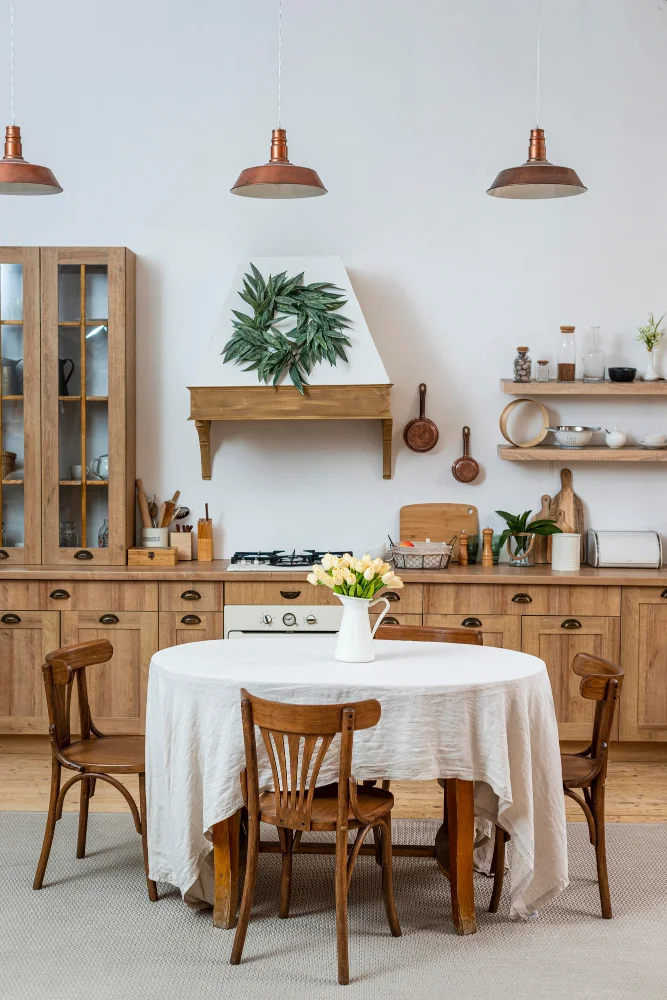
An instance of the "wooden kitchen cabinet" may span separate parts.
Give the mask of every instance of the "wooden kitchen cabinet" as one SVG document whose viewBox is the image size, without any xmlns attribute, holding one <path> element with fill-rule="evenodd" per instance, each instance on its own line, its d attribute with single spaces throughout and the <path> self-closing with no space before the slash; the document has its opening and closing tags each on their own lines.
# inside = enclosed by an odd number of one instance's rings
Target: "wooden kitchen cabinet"
<svg viewBox="0 0 667 1000">
<path fill-rule="evenodd" d="M 180 612 L 160 612 L 159 617 L 159 645 L 160 649 L 185 643 L 223 638 L 223 614 L 218 612 L 206 612 L 188 611 L 185 615 Z"/>
<path fill-rule="evenodd" d="M 517 569 L 517 585 L 479 584 L 436 585 L 424 584 L 424 614 L 452 615 L 549 615 L 595 615 L 620 616 L 621 587 L 542 584 L 538 585 L 526 583 Z"/>
<path fill-rule="evenodd" d="M 561 739 L 590 739 L 596 702 L 581 698 L 580 689 L 581 678 L 572 671 L 572 664 L 575 656 L 581 652 L 591 653 L 619 664 L 620 653 L 620 619 L 611 617 L 578 617 L 544 616 L 525 616 L 522 621 L 522 648 L 524 652 L 534 655 L 545 661 L 551 684 Z M 614 722 L 613 738 L 618 739 L 619 716 L 624 707 L 624 695 Z"/>
<path fill-rule="evenodd" d="M 53 612 L 28 611 L 20 610 L 3 612 L 0 618 L 0 733 L 48 733 L 48 713 L 45 699 L 42 669 L 46 654 L 60 647 L 60 614 Z"/>
<path fill-rule="evenodd" d="M 482 631 L 484 645 L 517 650 L 521 650 L 521 618 L 513 615 L 484 615 L 480 616 L 464 615 L 438 615 L 426 614 L 424 618 L 424 625 L 439 627 L 478 629 Z"/>
<path fill-rule="evenodd" d="M 649 741 L 667 741 L 667 588 L 624 588 L 622 614 L 622 665 L 625 671 L 621 700 L 620 725 L 620 738 L 624 740 Z"/>
<path fill-rule="evenodd" d="M 394 614 L 393 609 L 383 618 L 382 625 L 393 626 L 391 625 L 422 626 L 422 616 L 414 614 Z M 374 614 L 372 611 L 369 615 L 371 623 L 372 628 L 380 615 Z"/>
<path fill-rule="evenodd" d="M 112 659 L 106 663 L 87 669 L 87 685 L 92 717 L 102 732 L 109 734 L 143 734 L 149 664 L 153 654 L 158 648 L 158 615 L 152 612 L 94 611 L 63 611 L 61 615 L 61 640 L 63 645 L 98 639 L 107 639 L 112 643 L 114 651 Z M 72 710 L 74 718 L 76 709 L 74 695 Z"/>
</svg>

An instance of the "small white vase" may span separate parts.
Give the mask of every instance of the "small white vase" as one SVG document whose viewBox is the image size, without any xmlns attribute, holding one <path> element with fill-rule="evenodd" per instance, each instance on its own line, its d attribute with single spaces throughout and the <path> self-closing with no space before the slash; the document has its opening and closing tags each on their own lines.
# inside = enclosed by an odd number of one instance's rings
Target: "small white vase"
<svg viewBox="0 0 667 1000">
<path fill-rule="evenodd" d="M 661 379 L 654 367 L 654 351 L 648 351 L 648 366 L 642 377 L 643 381 L 655 381 Z"/>
<path fill-rule="evenodd" d="M 383 597 L 372 600 L 335 594 L 343 605 L 343 615 L 336 645 L 335 658 L 343 662 L 369 662 L 375 659 L 375 655 L 373 647 L 373 636 L 390 607 L 389 601 Z M 372 631 L 370 626 L 369 609 L 376 604 L 383 602 L 386 606 L 380 615 Z"/>
</svg>

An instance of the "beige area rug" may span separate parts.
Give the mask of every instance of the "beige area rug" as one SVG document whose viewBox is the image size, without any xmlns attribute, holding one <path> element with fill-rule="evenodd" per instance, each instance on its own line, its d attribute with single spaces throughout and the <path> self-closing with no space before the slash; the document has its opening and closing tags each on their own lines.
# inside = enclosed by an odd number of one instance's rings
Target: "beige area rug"
<svg viewBox="0 0 667 1000">
<path fill-rule="evenodd" d="M 249 927 L 243 964 L 232 969 L 228 964 L 233 932 L 213 930 L 209 912 L 188 910 L 172 887 L 160 885 L 161 899 L 152 905 L 147 899 L 138 839 L 128 816 L 113 814 L 90 814 L 87 859 L 75 859 L 77 815 L 66 814 L 58 825 L 43 890 L 34 893 L 31 886 L 44 828 L 44 813 L 0 813 L 0 997 L 4 1000 L 233 1000 L 349 997 L 371 1000 L 402 997 L 474 1000 L 665 1000 L 667 979 L 667 825 L 610 825 L 607 832 L 614 920 L 600 918 L 594 859 L 584 824 L 569 824 L 570 887 L 531 923 L 510 922 L 506 895 L 496 916 L 485 912 L 491 889 L 490 879 L 476 875 L 479 933 L 462 939 L 453 932 L 448 885 L 430 861 L 398 858 L 395 862 L 395 891 L 404 936 L 396 940 L 389 935 L 382 902 L 379 870 L 370 856 L 358 860 L 350 892 L 350 987 L 337 987 L 332 859 L 308 856 L 295 858 L 291 918 L 278 919 L 279 858 L 261 855 L 255 908 Z M 396 842 L 433 842 L 437 822 L 396 820 L 393 828 Z"/>
</svg>

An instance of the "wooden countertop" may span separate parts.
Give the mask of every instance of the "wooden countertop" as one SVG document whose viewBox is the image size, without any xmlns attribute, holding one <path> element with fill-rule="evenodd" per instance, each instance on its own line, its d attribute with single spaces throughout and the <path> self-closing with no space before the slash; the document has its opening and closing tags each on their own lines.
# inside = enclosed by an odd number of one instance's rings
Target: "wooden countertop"
<svg viewBox="0 0 667 1000">
<path fill-rule="evenodd" d="M 14 566 L 0 568 L 0 581 L 55 580 L 108 581 L 165 581 L 283 582 L 294 581 L 305 582 L 307 573 L 297 571 L 251 572 L 229 571 L 229 560 L 215 560 L 211 562 L 180 562 L 174 567 L 152 567 L 56 565 Z M 464 567 L 454 564 L 446 571 L 397 571 L 405 583 L 429 583 L 469 585 L 482 584 L 548 584 L 618 586 L 667 586 L 667 566 L 660 569 L 630 569 L 620 568 L 598 569 L 585 565 L 577 572 L 554 572 L 549 565 L 524 568 L 513 568 L 506 564 L 485 568 L 479 565 Z"/>
</svg>

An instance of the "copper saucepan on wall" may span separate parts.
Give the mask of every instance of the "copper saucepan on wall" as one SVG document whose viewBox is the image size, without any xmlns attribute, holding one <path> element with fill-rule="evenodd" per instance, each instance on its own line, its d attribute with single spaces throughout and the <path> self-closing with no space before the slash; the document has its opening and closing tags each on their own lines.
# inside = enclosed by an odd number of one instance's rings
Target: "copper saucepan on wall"
<svg viewBox="0 0 667 1000">
<path fill-rule="evenodd" d="M 419 417 L 412 420 L 405 427 L 403 436 L 406 445 L 415 452 L 426 452 L 432 449 L 438 443 L 439 433 L 436 423 L 425 417 L 426 384 L 422 382 L 419 386 L 420 409 Z"/>
</svg>

